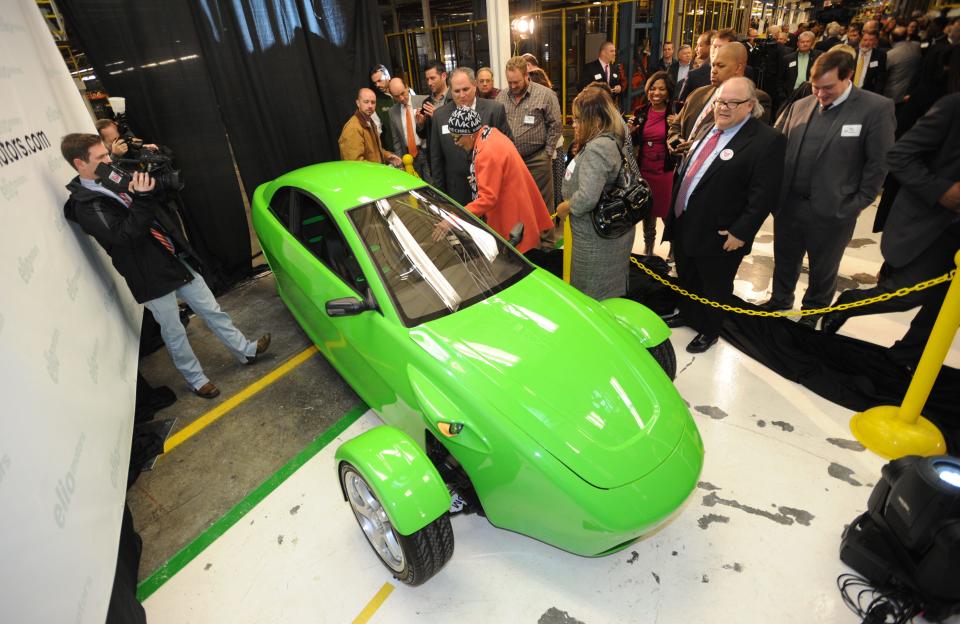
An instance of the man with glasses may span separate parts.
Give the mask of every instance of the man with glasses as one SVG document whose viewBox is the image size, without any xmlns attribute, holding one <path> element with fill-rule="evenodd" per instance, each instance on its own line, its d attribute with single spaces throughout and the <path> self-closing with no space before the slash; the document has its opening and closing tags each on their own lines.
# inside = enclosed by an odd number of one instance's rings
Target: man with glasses
<svg viewBox="0 0 960 624">
<path fill-rule="evenodd" d="M 779 196 L 783 172 L 786 141 L 782 135 L 759 120 L 764 111 L 752 81 L 742 77 L 732 77 L 723 83 L 712 102 L 714 123 L 699 129 L 674 181 L 673 208 L 667 219 L 664 239 L 672 242 L 680 286 L 717 302 L 726 303 L 732 298 L 734 279 L 742 259 L 750 252 L 752 241 Z M 699 333 L 685 348 L 689 353 L 702 353 L 716 343 L 723 323 L 723 311 L 681 297 L 678 313 L 666 319 L 671 328 L 687 324 Z"/>
<path fill-rule="evenodd" d="M 746 47 L 738 42 L 731 42 L 719 48 L 711 66 L 710 78 L 711 84 L 700 88 L 692 92 L 684 103 L 683 108 L 670 124 L 668 131 L 668 147 L 674 155 L 683 155 L 689 148 L 693 139 L 702 128 L 712 125 L 714 120 L 714 110 L 712 104 L 718 93 L 719 87 L 729 79 L 735 77 L 743 77 L 746 69 L 748 57 Z M 771 104 L 770 97 L 765 92 L 758 90 L 757 95 L 762 111 L 762 120 L 768 123 Z"/>
<path fill-rule="evenodd" d="M 850 242 L 859 213 L 876 199 L 887 172 L 886 156 L 894 142 L 895 119 L 893 101 L 853 86 L 854 61 L 850 54 L 841 50 L 831 50 L 821 55 L 814 63 L 811 73 L 812 95 L 796 101 L 784 114 L 782 129 L 788 140 L 785 177 L 775 221 L 773 294 L 761 307 L 767 311 L 791 309 L 805 253 L 809 260 L 809 283 L 802 302 L 802 309 L 826 307 L 832 300 L 836 289 L 839 267 L 845 248 Z M 816 328 L 818 318 L 806 316 L 799 322 Z"/>
</svg>

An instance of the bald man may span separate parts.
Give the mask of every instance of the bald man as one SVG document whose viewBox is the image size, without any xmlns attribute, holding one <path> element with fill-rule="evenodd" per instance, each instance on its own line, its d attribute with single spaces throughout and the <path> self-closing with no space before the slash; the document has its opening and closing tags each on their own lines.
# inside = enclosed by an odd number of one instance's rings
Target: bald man
<svg viewBox="0 0 960 624">
<path fill-rule="evenodd" d="M 358 92 L 356 102 L 357 109 L 343 127 L 339 140 L 340 155 L 342 160 L 359 160 L 392 165 L 398 167 L 402 165 L 400 158 L 382 147 L 379 133 L 372 119 L 377 103 L 376 96 L 373 90 L 368 88 L 361 88 Z"/>
<path fill-rule="evenodd" d="M 738 42 L 731 42 L 720 47 L 715 54 L 711 69 L 711 84 L 697 89 L 688 96 L 680 112 L 670 125 L 668 136 L 668 146 L 674 155 L 679 156 L 685 154 L 699 130 L 714 123 L 713 103 L 719 87 L 731 77 L 744 77 L 747 65 L 748 55 L 746 47 Z M 758 100 L 763 109 L 761 120 L 769 125 L 770 117 L 769 108 L 771 104 L 770 96 L 762 90 L 757 90 Z"/>
<path fill-rule="evenodd" d="M 395 103 L 389 111 L 389 120 L 394 141 L 392 146 L 394 153 L 401 157 L 407 154 L 412 156 L 414 169 L 419 176 L 426 181 L 431 182 L 427 139 L 420 136 L 423 132 L 426 119 L 422 112 L 416 108 L 416 103 L 422 104 L 423 98 L 419 98 L 415 104 L 413 91 L 406 86 L 402 78 L 394 77 L 388 83 L 388 92 Z"/>
</svg>

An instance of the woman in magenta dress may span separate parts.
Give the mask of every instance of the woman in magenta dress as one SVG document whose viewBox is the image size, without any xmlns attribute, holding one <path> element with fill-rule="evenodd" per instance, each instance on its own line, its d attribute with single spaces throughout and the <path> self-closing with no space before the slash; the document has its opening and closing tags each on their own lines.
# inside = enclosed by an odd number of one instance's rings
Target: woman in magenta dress
<svg viewBox="0 0 960 624">
<path fill-rule="evenodd" d="M 633 141 L 637 148 L 637 159 L 642 177 L 650 184 L 653 196 L 653 208 L 650 215 L 643 223 L 644 247 L 644 255 L 652 255 L 656 240 L 656 219 L 666 217 L 670 208 L 672 193 L 675 159 L 668 152 L 666 143 L 667 133 L 667 116 L 671 113 L 674 85 L 667 71 L 659 71 L 650 76 L 645 85 L 644 102 L 636 111 L 631 130 Z"/>
</svg>

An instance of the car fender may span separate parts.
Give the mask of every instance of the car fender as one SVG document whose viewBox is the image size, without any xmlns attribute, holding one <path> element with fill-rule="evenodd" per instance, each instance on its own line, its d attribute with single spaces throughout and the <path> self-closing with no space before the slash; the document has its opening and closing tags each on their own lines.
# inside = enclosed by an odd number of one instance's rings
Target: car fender
<svg viewBox="0 0 960 624">
<path fill-rule="evenodd" d="M 395 529 L 402 535 L 410 535 L 428 525 L 450 509 L 451 497 L 447 488 L 436 469 L 424 452 L 407 434 L 396 428 L 388 426 L 378 426 L 339 446 L 335 455 L 338 475 L 342 463 L 349 463 L 363 476 L 383 506 Z"/>
<path fill-rule="evenodd" d="M 651 348 L 661 343 L 669 338 L 671 331 L 664 321 L 650 309 L 636 302 L 621 298 L 609 298 L 600 303 L 615 317 L 617 321 L 631 332 L 641 343 L 646 348 Z"/>
</svg>

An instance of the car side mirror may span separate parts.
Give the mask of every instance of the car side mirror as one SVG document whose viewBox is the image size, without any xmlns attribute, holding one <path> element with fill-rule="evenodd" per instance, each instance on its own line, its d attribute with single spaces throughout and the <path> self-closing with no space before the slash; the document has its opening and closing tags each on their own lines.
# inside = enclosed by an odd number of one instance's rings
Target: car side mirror
<svg viewBox="0 0 960 624">
<path fill-rule="evenodd" d="M 357 315 L 370 309 L 367 303 L 356 298 L 352 297 L 347 297 L 328 301 L 325 305 L 326 314 L 331 317 L 340 317 Z"/>
</svg>

